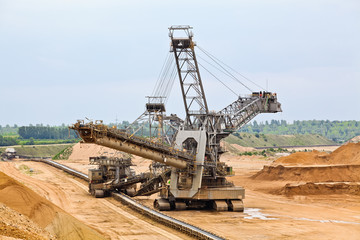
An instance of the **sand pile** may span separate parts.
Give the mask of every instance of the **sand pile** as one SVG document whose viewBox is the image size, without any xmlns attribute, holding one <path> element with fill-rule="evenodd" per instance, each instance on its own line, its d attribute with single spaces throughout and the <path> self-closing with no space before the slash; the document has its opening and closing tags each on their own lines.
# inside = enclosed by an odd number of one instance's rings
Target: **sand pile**
<svg viewBox="0 0 360 240">
<path fill-rule="evenodd" d="M 67 239 L 71 240 L 80 239 L 104 239 L 99 233 L 85 225 L 50 202 L 22 184 L 11 178 L 0 171 L 0 202 L 4 204 L 8 207 L 25 216 L 42 228 L 46 230 L 58 239 Z M 4 227 L 2 232 L 11 231 L 12 227 L 6 228 L 6 226 L 1 226 Z"/>
<path fill-rule="evenodd" d="M 288 164 L 295 165 L 299 164 L 303 165 L 320 164 L 327 164 L 326 162 L 326 158 L 328 155 L 328 153 L 322 152 L 320 152 L 316 150 L 315 150 L 311 152 L 297 152 L 290 155 L 281 157 L 275 161 L 275 164 Z"/>
<path fill-rule="evenodd" d="M 360 136 L 357 136 L 355 137 L 348 141 L 351 142 L 356 143 L 360 142 Z"/>
<path fill-rule="evenodd" d="M 341 193 L 360 195 L 360 185 L 356 182 L 360 182 L 360 143 L 349 143 L 340 147 L 330 154 L 316 151 L 308 152 L 299 152 L 277 159 L 273 166 L 266 166 L 259 172 L 252 176 L 253 179 L 261 180 L 294 182 L 301 183 L 296 185 L 288 184 L 278 192 L 289 195 L 300 194 L 306 195 L 309 194 L 343 194 Z"/>
<path fill-rule="evenodd" d="M 112 157 L 128 157 L 128 155 L 120 151 L 119 151 L 109 148 L 95 144 L 87 143 L 78 143 L 73 146 L 73 150 L 71 155 L 69 156 L 69 160 L 89 160 L 89 157 L 105 156 Z"/>
<path fill-rule="evenodd" d="M 249 147 L 244 147 L 240 145 L 236 144 L 231 144 L 229 145 L 235 148 L 235 149 L 241 152 L 250 152 L 255 151 L 255 148 Z"/>
<path fill-rule="evenodd" d="M 294 185 L 292 184 L 286 184 L 286 185 L 282 190 L 282 192 L 286 195 L 307 195 L 330 194 L 345 194 L 360 195 L 360 184 L 358 183 L 352 183 L 337 182 L 333 183 L 310 183 Z"/>
<path fill-rule="evenodd" d="M 109 157 L 132 158 L 132 162 L 136 165 L 132 167 L 137 173 L 144 172 L 149 170 L 149 165 L 153 162 L 144 158 L 129 154 L 109 148 L 95 144 L 87 143 L 78 143 L 73 146 L 72 153 L 67 160 L 58 160 L 59 163 L 66 165 L 70 167 L 86 174 L 88 173 L 88 169 L 93 168 L 97 168 L 97 165 L 89 165 L 89 157 L 105 156 Z"/>
<path fill-rule="evenodd" d="M 7 237 L 11 237 L 17 239 L 41 240 L 50 239 L 56 239 L 50 233 L 41 228 L 35 223 L 27 217 L 13 210 L 0 202 L 0 239 Z"/>
<path fill-rule="evenodd" d="M 340 147 L 329 155 L 328 157 L 330 164 L 360 164 L 360 143 L 349 143 Z"/>
<path fill-rule="evenodd" d="M 231 144 L 224 141 L 223 140 L 220 144 L 220 145 L 226 152 L 231 153 L 237 154 L 245 152 L 251 152 L 255 151 L 255 148 L 249 147 L 244 147 L 240 145 L 236 144 Z"/>
<path fill-rule="evenodd" d="M 253 179 L 261 180 L 278 181 L 286 181 L 309 182 L 360 182 L 360 165 L 345 165 L 323 166 L 285 166 L 280 165 L 276 166 L 266 166 L 259 172 L 252 176 Z"/>
<path fill-rule="evenodd" d="M 281 157 L 275 161 L 275 164 L 298 165 L 314 165 L 351 164 L 360 164 L 360 143 L 349 143 L 340 147 L 330 154 L 323 152 L 316 151 L 308 152 L 297 152 L 288 156 Z"/>
</svg>

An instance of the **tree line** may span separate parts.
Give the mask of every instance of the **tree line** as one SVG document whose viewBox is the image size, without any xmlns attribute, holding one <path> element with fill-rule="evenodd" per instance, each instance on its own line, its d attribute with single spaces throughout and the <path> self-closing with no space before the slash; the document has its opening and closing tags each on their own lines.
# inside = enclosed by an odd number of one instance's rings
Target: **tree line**
<svg viewBox="0 0 360 240">
<path fill-rule="evenodd" d="M 270 121 L 260 122 L 254 121 L 244 126 L 239 132 L 245 132 L 255 134 L 263 133 L 264 134 L 285 135 L 304 134 L 316 134 L 321 135 L 336 142 L 344 142 L 356 136 L 360 135 L 360 121 L 338 121 L 320 120 L 294 121 L 290 123 L 284 120 L 272 120 Z M 17 125 L 11 126 L 0 126 L 0 146 L 4 146 L 15 145 L 17 142 L 31 139 L 39 140 L 43 139 L 64 140 L 74 140 L 78 138 L 76 134 L 72 129 L 70 132 L 70 137 L 68 127 L 64 124 L 60 126 L 52 126 L 40 124 L 25 126 L 18 127 Z M 127 121 L 123 121 L 119 123 L 109 123 L 110 127 L 115 126 L 120 129 L 124 129 L 131 124 Z M 142 129 L 136 133 L 136 135 L 147 136 L 150 134 L 148 125 L 144 125 Z M 137 129 L 141 125 L 135 124 L 132 128 L 133 131 Z M 152 130 L 152 136 L 158 134 Z"/>
<path fill-rule="evenodd" d="M 72 130 L 69 131 L 68 127 L 63 124 L 60 126 L 45 126 L 41 124 L 33 125 L 18 127 L 17 125 L 11 126 L 8 125 L 4 126 L 0 126 L 0 146 L 23 145 L 43 144 L 64 143 L 77 142 L 78 140 L 76 133 Z"/>
<path fill-rule="evenodd" d="M 17 143 L 17 139 L 13 137 L 3 137 L 1 134 L 0 137 L 0 146 L 7 146 L 16 145 Z"/>
<path fill-rule="evenodd" d="M 59 127 L 39 126 L 23 126 L 18 128 L 18 133 L 21 138 L 26 139 L 34 138 L 35 139 L 68 139 L 66 138 L 72 139 L 76 138 L 76 133 L 72 130 L 70 130 L 66 127 Z"/>
<path fill-rule="evenodd" d="M 267 121 L 258 123 L 257 121 L 253 121 L 253 122 L 246 125 L 239 132 L 246 132 L 255 134 L 258 133 L 267 134 L 282 135 L 305 134 L 316 134 L 321 135 L 336 142 L 342 142 L 347 141 L 356 136 L 360 135 L 360 121 L 350 120 L 352 121 L 340 121 L 318 120 L 313 120 L 293 121 L 293 123 L 289 123 L 284 120 L 272 120 L 269 122 Z"/>
</svg>

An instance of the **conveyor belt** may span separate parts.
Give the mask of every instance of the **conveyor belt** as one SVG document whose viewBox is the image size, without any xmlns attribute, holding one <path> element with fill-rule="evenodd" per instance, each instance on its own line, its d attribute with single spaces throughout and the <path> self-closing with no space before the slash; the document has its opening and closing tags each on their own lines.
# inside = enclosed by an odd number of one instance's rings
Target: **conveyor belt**
<svg viewBox="0 0 360 240">
<path fill-rule="evenodd" d="M 168 145 L 153 142 L 143 137 L 138 137 L 127 133 L 117 129 L 110 128 L 103 124 L 95 124 L 91 122 L 86 124 L 80 121 L 69 128 L 75 130 L 85 143 L 93 143 L 142 157 L 180 169 L 184 169 L 194 164 L 196 157 L 195 155 L 185 151 L 176 149 Z"/>
<path fill-rule="evenodd" d="M 187 234 L 198 239 L 208 239 L 220 240 L 225 239 L 212 233 L 202 229 L 169 216 L 155 210 L 149 208 L 141 204 L 135 200 L 121 193 L 112 193 L 112 197 L 117 200 L 127 205 L 131 208 L 144 215 L 160 223 L 170 227 L 174 229 Z M 84 180 L 88 181 L 88 176 L 85 174 L 80 172 L 61 164 L 51 160 L 35 159 L 31 159 L 29 160 L 45 163 L 52 166 L 64 171 L 74 176 Z"/>
</svg>

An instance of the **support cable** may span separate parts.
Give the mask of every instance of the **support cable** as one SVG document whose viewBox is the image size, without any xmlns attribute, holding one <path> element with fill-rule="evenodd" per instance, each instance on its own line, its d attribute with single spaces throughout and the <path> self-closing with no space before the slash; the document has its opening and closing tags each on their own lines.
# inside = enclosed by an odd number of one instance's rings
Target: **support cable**
<svg viewBox="0 0 360 240">
<path fill-rule="evenodd" d="M 174 63 L 172 76 L 170 78 L 171 84 L 167 93 L 166 92 L 166 97 L 165 102 L 166 104 L 168 100 L 172 89 L 175 82 L 176 76 L 177 78 L 177 73 L 176 64 Z"/>
<path fill-rule="evenodd" d="M 205 54 L 217 64 L 227 72 L 237 81 L 242 85 L 248 89 L 248 90 L 252 91 L 251 89 L 246 86 L 238 79 L 221 65 L 222 64 L 229 68 L 231 70 L 239 75 L 253 84 L 262 89 L 265 90 L 265 89 L 253 81 L 248 78 L 231 67 L 208 52 L 202 48 L 198 46 L 197 47 Z"/>
<path fill-rule="evenodd" d="M 155 96 L 161 96 L 161 94 L 164 90 L 164 86 L 165 82 L 168 78 L 169 71 L 171 67 L 173 60 L 172 58 L 169 58 L 165 66 L 165 69 L 164 69 L 162 77 L 159 85 L 158 86 L 156 93 L 155 91 Z"/>
<path fill-rule="evenodd" d="M 231 75 L 232 78 L 246 88 L 251 92 L 253 91 L 238 79 L 220 64 L 209 54 L 204 50 L 202 48 L 198 47 L 201 51 L 211 59 L 225 71 L 230 75 Z"/>
<path fill-rule="evenodd" d="M 220 72 L 227 76 L 231 78 L 231 75 L 230 75 L 226 72 L 222 70 L 210 62 L 208 61 L 204 58 L 199 55 L 197 57 L 201 59 L 208 64 L 219 71 Z"/>
<path fill-rule="evenodd" d="M 198 64 L 210 74 L 221 83 L 229 90 L 233 93 L 238 97 L 239 95 L 229 87 L 222 81 L 207 69 L 200 63 L 198 61 Z"/>
<path fill-rule="evenodd" d="M 155 85 L 155 88 L 153 90 L 152 95 L 154 95 L 160 80 L 163 73 L 164 68 L 166 63 L 167 63 L 168 59 L 169 59 L 170 53 L 168 52 L 166 56 L 165 60 L 163 64 L 160 73 L 159 71 L 159 75 L 157 81 Z"/>
<path fill-rule="evenodd" d="M 163 94 L 167 94 L 165 93 L 168 92 L 169 82 L 168 84 L 169 78 L 169 74 L 171 77 L 172 71 L 171 71 L 173 64 L 174 66 L 174 61 L 171 57 L 169 53 L 168 53 L 167 57 L 164 62 L 163 67 L 158 79 L 157 84 L 152 93 L 152 96 L 167 97 Z M 157 98 L 155 98 L 151 100 L 154 101 L 161 101 Z"/>
</svg>

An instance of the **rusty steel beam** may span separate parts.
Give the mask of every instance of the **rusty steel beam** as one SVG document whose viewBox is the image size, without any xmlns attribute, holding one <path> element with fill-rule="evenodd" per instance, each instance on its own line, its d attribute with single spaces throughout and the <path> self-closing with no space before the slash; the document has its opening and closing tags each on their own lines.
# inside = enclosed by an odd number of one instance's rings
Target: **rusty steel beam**
<svg viewBox="0 0 360 240">
<path fill-rule="evenodd" d="M 104 137 L 100 138 L 96 138 L 95 141 L 96 144 L 104 146 L 121 151 L 132 154 L 142 157 L 174 167 L 181 169 L 185 169 L 187 166 L 187 162 L 184 160 L 177 159 L 158 152 L 153 150 L 151 150 L 145 147 L 139 146 L 128 141 L 127 142 L 123 142 L 119 140 L 112 138 L 107 137 Z"/>
<path fill-rule="evenodd" d="M 188 153 L 176 150 L 170 147 L 165 146 L 161 144 L 155 144 L 144 138 L 136 137 L 120 131 L 118 130 L 110 129 L 105 125 L 101 124 L 97 124 L 78 122 L 70 127 L 70 129 L 74 129 L 83 140 L 85 143 L 93 143 L 114 149 L 142 157 L 180 169 L 184 169 L 194 162 L 190 159 L 195 159 L 195 156 L 189 155 Z"/>
</svg>

